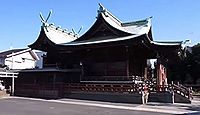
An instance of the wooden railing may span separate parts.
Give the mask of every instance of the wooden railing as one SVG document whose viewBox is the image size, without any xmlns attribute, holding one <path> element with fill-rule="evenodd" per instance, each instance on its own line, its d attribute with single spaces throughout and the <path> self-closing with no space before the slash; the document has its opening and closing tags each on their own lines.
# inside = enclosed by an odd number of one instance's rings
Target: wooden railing
<svg viewBox="0 0 200 115">
<path fill-rule="evenodd" d="M 132 93 L 139 92 L 147 90 L 147 87 L 145 85 L 141 84 L 65 84 L 64 86 L 64 90 L 67 91 L 78 91 L 93 92 L 111 92 L 126 93 Z"/>
<path fill-rule="evenodd" d="M 192 89 L 190 88 L 188 88 L 180 84 L 170 84 L 166 85 L 148 85 L 149 92 L 164 92 L 169 91 L 170 92 L 174 92 L 187 98 L 190 99 L 192 98 Z"/>
<path fill-rule="evenodd" d="M 85 77 L 81 77 L 81 81 L 89 81 L 87 82 L 92 81 L 108 81 L 106 82 L 113 81 L 121 81 L 119 82 L 128 81 L 133 82 L 142 81 L 142 78 L 138 76 L 83 76 Z"/>
<path fill-rule="evenodd" d="M 21 84 L 16 86 L 16 91 L 19 90 L 27 89 L 34 90 L 59 90 L 61 92 L 71 92 L 76 91 L 93 92 L 109 92 L 126 93 L 138 93 L 143 91 L 147 91 L 148 90 L 146 86 L 147 85 L 141 84 L 82 84 L 78 83 L 76 84 L 53 84 L 55 85 L 49 84 L 44 85 L 28 84 Z"/>
<path fill-rule="evenodd" d="M 162 92 L 169 91 L 169 86 L 167 85 L 148 85 L 148 88 L 149 92 Z"/>
<path fill-rule="evenodd" d="M 180 84 L 171 84 L 171 86 L 174 92 L 178 93 L 178 94 L 183 96 L 189 99 L 193 98 L 192 97 L 192 89 L 190 88 L 188 88 Z"/>
</svg>

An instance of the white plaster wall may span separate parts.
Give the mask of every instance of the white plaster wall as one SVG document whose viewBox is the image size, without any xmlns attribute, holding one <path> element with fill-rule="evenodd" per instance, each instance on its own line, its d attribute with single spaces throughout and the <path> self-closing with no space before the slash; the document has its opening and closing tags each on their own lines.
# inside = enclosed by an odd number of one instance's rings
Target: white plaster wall
<svg viewBox="0 0 200 115">
<path fill-rule="evenodd" d="M 10 57 L 5 59 L 5 66 L 6 64 L 9 68 L 10 69 L 26 69 L 35 68 L 35 60 L 31 55 L 29 52 L 26 52 L 24 53 Z"/>
<path fill-rule="evenodd" d="M 46 52 L 41 51 L 37 50 L 33 50 L 37 55 L 39 59 L 40 60 L 36 60 L 36 66 L 41 69 L 43 68 L 43 56 L 46 55 Z"/>
</svg>

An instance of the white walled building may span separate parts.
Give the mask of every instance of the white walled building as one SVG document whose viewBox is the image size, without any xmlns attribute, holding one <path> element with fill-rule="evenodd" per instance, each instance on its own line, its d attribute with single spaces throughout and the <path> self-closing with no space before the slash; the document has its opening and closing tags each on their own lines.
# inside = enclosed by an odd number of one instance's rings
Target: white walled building
<svg viewBox="0 0 200 115">
<path fill-rule="evenodd" d="M 0 65 L 3 67 L 7 67 L 9 69 L 32 69 L 36 67 L 36 61 L 39 60 L 39 59 L 36 53 L 29 48 L 24 48 L 26 49 L 14 49 L 6 51 L 0 53 Z"/>
</svg>

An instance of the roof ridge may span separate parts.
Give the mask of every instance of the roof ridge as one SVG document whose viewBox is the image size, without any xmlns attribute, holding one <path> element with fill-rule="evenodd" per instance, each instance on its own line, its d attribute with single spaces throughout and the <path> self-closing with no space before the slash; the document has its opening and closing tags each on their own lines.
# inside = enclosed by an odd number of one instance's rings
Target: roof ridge
<svg viewBox="0 0 200 115">
<path fill-rule="evenodd" d="M 149 20 L 153 17 L 151 16 L 145 19 L 136 21 L 127 22 L 123 22 L 121 21 L 110 12 L 101 4 L 99 2 L 99 8 L 97 12 L 98 12 L 98 14 L 97 18 L 100 16 L 98 15 L 103 15 L 104 18 L 109 17 L 110 21 L 111 20 L 118 25 L 118 26 L 124 28 L 122 27 L 135 26 L 133 25 L 140 26 L 148 26 L 150 24 L 151 26 L 151 20 Z"/>
<path fill-rule="evenodd" d="M 61 28 L 61 26 L 55 26 L 54 23 L 49 24 L 49 23 L 46 22 L 41 26 L 47 30 L 48 33 L 48 31 L 47 27 L 49 27 L 56 30 L 57 31 L 62 32 L 64 34 L 70 35 L 74 37 L 78 37 L 77 34 L 76 34 L 72 32 L 68 31 L 69 30 L 65 28 Z"/>
<path fill-rule="evenodd" d="M 97 12 L 98 12 L 98 17 L 100 14 L 104 14 L 106 17 L 110 17 L 109 16 L 113 18 L 114 20 L 113 21 L 117 22 L 117 24 L 121 26 L 122 22 L 110 12 L 101 4 L 99 2 L 99 8 Z"/>
<path fill-rule="evenodd" d="M 122 27 L 126 26 L 139 25 L 145 25 L 149 22 L 152 17 L 153 16 L 149 17 L 145 19 L 135 21 L 125 22 L 122 23 Z"/>
</svg>

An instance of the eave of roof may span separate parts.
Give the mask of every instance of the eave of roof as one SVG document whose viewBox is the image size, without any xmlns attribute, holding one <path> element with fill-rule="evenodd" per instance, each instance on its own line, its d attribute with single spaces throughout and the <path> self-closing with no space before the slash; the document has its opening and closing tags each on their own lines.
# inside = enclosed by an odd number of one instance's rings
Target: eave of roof
<svg viewBox="0 0 200 115">
<path fill-rule="evenodd" d="M 165 42 L 161 41 L 163 42 L 159 41 L 151 41 L 152 44 L 162 46 L 181 46 L 183 42 L 184 41 L 167 41 Z"/>
<path fill-rule="evenodd" d="M 143 35 L 129 35 L 131 36 L 120 37 L 109 39 L 94 40 L 92 39 L 93 40 L 88 40 L 80 41 L 72 42 L 64 44 L 61 45 L 72 46 L 86 45 L 93 44 L 105 43 L 110 42 L 121 41 L 131 39 L 132 39 L 136 38 Z"/>
<path fill-rule="evenodd" d="M 64 69 L 50 68 L 45 68 L 41 69 L 25 69 L 18 71 L 21 72 L 80 72 L 80 69 Z"/>
</svg>

